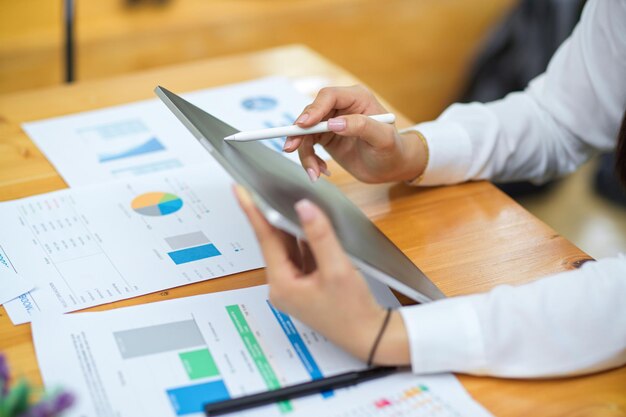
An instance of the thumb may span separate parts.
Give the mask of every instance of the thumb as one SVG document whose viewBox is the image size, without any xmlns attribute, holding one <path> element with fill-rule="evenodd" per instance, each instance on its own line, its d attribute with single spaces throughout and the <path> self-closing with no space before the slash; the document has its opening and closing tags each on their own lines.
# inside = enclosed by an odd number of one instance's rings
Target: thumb
<svg viewBox="0 0 626 417">
<path fill-rule="evenodd" d="M 304 199 L 295 204 L 295 208 L 297 212 L 311 251 L 318 269 L 323 278 L 346 274 L 353 268 L 336 236 L 331 223 L 325 214 L 316 206 L 308 200 Z"/>
<path fill-rule="evenodd" d="M 332 118 L 328 120 L 328 128 L 337 135 L 344 136 L 352 136 L 357 137 L 375 148 L 383 149 L 389 147 L 394 146 L 396 142 L 397 131 L 394 125 L 380 122 L 373 119 L 365 115 L 358 114 L 352 115 L 345 115 Z"/>
</svg>

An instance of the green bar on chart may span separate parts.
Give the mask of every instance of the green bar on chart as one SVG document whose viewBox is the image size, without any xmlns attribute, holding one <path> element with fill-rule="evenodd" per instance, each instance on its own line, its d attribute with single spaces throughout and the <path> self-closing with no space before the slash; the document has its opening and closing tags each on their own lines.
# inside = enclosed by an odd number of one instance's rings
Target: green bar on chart
<svg viewBox="0 0 626 417">
<path fill-rule="evenodd" d="M 179 356 L 183 364 L 185 371 L 191 380 L 202 378 L 214 377 L 219 375 L 219 371 L 215 362 L 209 350 L 207 349 L 200 349 L 192 351 L 179 353 Z"/>
<path fill-rule="evenodd" d="M 225 307 L 228 313 L 245 346 L 252 358 L 268 389 L 272 391 L 281 387 L 279 381 L 266 356 L 256 338 L 253 332 L 249 326 L 238 304 Z M 279 409 L 282 413 L 292 411 L 293 407 L 289 401 L 278 402 Z"/>
</svg>

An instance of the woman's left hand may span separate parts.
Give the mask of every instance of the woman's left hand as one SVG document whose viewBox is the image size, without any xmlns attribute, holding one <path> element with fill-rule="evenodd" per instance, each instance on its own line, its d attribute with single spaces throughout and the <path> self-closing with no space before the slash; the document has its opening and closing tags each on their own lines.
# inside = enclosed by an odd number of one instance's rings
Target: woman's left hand
<svg viewBox="0 0 626 417">
<path fill-rule="evenodd" d="M 277 308 L 303 322 L 361 360 L 366 360 L 386 314 L 385 310 L 377 304 L 362 276 L 356 271 L 340 244 L 327 217 L 320 209 L 307 200 L 300 201 L 295 206 L 308 243 L 300 242 L 269 224 L 254 204 L 248 192 L 239 185 L 234 188 L 240 205 L 250 221 L 258 239 L 267 265 L 267 278 L 270 289 L 270 301 Z M 375 363 L 390 365 L 405 365 L 409 363 L 408 342 L 406 331 L 399 313 L 394 312 L 374 358 Z"/>
</svg>

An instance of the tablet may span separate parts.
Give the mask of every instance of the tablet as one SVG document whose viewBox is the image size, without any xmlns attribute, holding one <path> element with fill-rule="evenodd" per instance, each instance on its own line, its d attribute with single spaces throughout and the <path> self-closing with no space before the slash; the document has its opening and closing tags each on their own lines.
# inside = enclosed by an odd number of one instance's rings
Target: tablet
<svg viewBox="0 0 626 417">
<path fill-rule="evenodd" d="M 313 184 L 301 166 L 258 142 L 227 142 L 222 139 L 239 131 L 162 87 L 157 87 L 155 91 L 157 95 L 186 127 L 237 182 L 249 190 L 262 213 L 271 224 L 298 238 L 304 238 L 294 206 L 300 200 L 306 198 L 318 205 L 328 216 L 342 245 L 354 264 L 366 276 L 379 281 L 418 302 L 426 302 L 446 297 L 408 257 L 396 246 L 335 186 L 322 177 Z"/>
</svg>

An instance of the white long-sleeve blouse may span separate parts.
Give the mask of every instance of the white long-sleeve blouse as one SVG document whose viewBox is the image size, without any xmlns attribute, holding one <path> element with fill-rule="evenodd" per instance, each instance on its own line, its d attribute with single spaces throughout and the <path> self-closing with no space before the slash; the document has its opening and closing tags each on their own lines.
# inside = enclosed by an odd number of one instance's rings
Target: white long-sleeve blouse
<svg viewBox="0 0 626 417">
<path fill-rule="evenodd" d="M 435 121 L 420 124 L 415 127 L 427 140 L 431 158 L 419 185 L 449 184 L 478 179 L 488 179 L 501 181 L 527 179 L 537 182 L 570 173 L 596 152 L 614 148 L 621 120 L 626 108 L 626 0 L 590 0 L 585 7 L 579 24 L 553 57 L 546 72 L 533 80 L 525 91 L 510 94 L 501 100 L 485 104 L 453 104 Z M 626 363 L 626 256 L 586 263 L 581 269 L 558 274 L 516 287 L 500 286 L 487 293 L 453 298 L 432 303 L 402 308 L 401 312 L 409 334 L 413 371 L 419 373 L 450 371 L 520 378 L 574 375 L 620 366 Z"/>
</svg>

